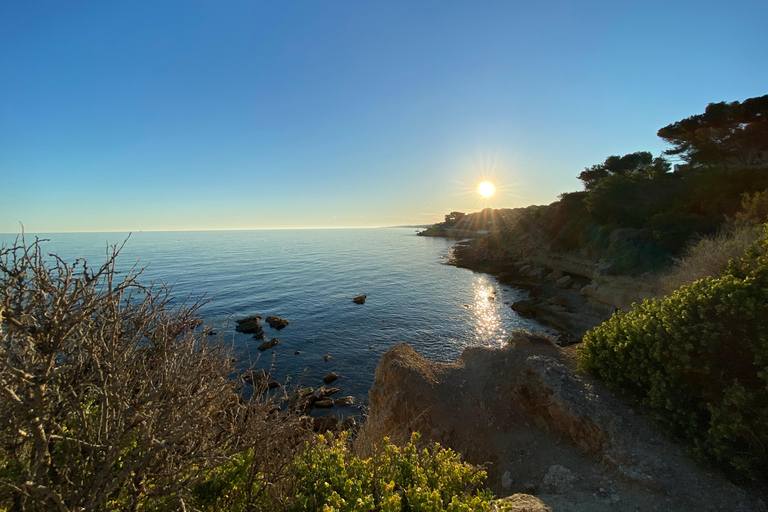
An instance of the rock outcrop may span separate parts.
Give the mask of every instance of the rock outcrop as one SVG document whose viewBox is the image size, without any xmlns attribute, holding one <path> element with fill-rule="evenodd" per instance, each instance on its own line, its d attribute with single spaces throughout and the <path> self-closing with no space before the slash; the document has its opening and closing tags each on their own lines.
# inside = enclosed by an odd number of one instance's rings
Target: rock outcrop
<svg viewBox="0 0 768 512">
<path fill-rule="evenodd" d="M 460 359 L 452 363 L 437 363 L 427 360 L 406 344 L 395 345 L 381 357 L 370 393 L 369 427 L 403 440 L 410 431 L 420 431 L 424 439 L 439 442 L 461 453 L 471 463 L 488 464 L 489 485 L 497 494 L 534 493 L 553 510 L 601 511 L 670 510 L 716 510 L 765 511 L 765 505 L 722 478 L 706 473 L 685 457 L 680 449 L 661 436 L 650 421 L 638 416 L 599 384 L 572 372 L 559 358 L 561 350 L 551 344 L 520 336 L 515 343 L 504 349 L 467 348 Z"/>
<path fill-rule="evenodd" d="M 287 326 L 290 322 L 288 320 L 275 316 L 270 316 L 265 319 L 266 323 L 270 325 L 273 329 L 280 330 Z"/>
</svg>

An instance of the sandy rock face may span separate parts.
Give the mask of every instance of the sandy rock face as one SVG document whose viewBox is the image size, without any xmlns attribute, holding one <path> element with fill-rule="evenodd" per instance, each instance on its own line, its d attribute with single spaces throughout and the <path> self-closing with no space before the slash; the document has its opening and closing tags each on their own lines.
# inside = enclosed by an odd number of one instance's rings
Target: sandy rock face
<svg viewBox="0 0 768 512">
<path fill-rule="evenodd" d="M 381 357 L 370 393 L 369 425 L 397 440 L 405 440 L 411 431 L 419 431 L 425 440 L 433 440 L 460 452 L 468 462 L 487 465 L 489 486 L 499 495 L 534 494 L 553 510 L 595 511 L 608 510 L 720 510 L 765 511 L 764 504 L 723 479 L 704 472 L 683 456 L 680 448 L 667 442 L 649 421 L 637 416 L 602 386 L 572 372 L 557 359 L 559 348 L 521 336 L 514 345 L 503 349 L 470 348 L 454 363 L 437 363 L 427 360 L 406 344 L 397 344 Z"/>
</svg>

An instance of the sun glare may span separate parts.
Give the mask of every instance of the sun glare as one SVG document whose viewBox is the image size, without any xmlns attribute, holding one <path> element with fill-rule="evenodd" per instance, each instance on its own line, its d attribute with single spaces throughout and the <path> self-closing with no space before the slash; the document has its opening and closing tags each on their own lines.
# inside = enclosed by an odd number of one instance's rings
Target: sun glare
<svg viewBox="0 0 768 512">
<path fill-rule="evenodd" d="M 478 189 L 479 194 L 484 197 L 488 197 L 492 196 L 495 192 L 495 186 L 490 182 L 486 181 L 479 184 Z"/>
</svg>

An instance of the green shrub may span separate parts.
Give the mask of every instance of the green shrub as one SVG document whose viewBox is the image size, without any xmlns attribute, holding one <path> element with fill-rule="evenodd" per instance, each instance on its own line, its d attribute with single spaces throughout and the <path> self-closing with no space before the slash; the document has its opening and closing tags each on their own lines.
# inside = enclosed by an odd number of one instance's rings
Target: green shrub
<svg viewBox="0 0 768 512">
<path fill-rule="evenodd" d="M 338 437 L 319 436 L 320 442 L 299 457 L 295 466 L 299 487 L 292 510 L 297 511 L 403 511 L 490 511 L 492 497 L 489 491 L 477 490 L 486 476 L 485 472 L 463 462 L 455 452 L 437 445 L 420 450 L 417 446 L 419 434 L 413 434 L 409 443 L 400 448 L 384 439 L 372 457 L 364 459 L 348 451 L 345 434 Z"/>
<path fill-rule="evenodd" d="M 756 474 L 767 469 L 766 449 L 768 445 L 768 262 L 765 255 L 768 241 L 765 235 L 742 259 L 732 263 L 724 276 L 718 279 L 708 278 L 683 287 L 664 299 L 647 300 L 628 313 L 618 313 L 608 322 L 588 333 L 579 352 L 581 368 L 642 401 L 678 436 L 692 443 L 699 453 L 743 471 L 748 470 Z"/>
</svg>

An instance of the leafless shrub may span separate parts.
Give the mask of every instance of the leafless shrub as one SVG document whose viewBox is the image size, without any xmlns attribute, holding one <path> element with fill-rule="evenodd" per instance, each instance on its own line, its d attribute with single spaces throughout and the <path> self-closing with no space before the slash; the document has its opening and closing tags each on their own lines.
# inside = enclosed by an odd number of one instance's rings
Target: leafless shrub
<svg viewBox="0 0 768 512">
<path fill-rule="evenodd" d="M 138 282 L 141 270 L 119 279 L 114 265 L 120 249 L 113 246 L 105 264 L 93 270 L 81 259 L 70 265 L 53 255 L 43 256 L 39 241 L 27 245 L 23 240 L 0 251 L 0 510 L 73 510 L 136 509 L 146 503 L 176 503 L 172 508 L 184 509 L 194 485 L 206 476 L 207 472 L 248 447 L 255 447 L 249 478 L 269 480 L 270 485 L 251 487 L 261 493 L 273 493 L 272 501 L 281 499 L 280 477 L 297 448 L 304 445 L 309 433 L 304 420 L 294 413 L 282 411 L 263 389 L 254 389 L 253 398 L 245 401 L 237 390 L 242 382 L 233 381 L 232 351 L 218 338 L 208 337 L 197 316 L 201 302 L 173 305 L 171 290 L 165 286 L 145 287 Z"/>
</svg>

